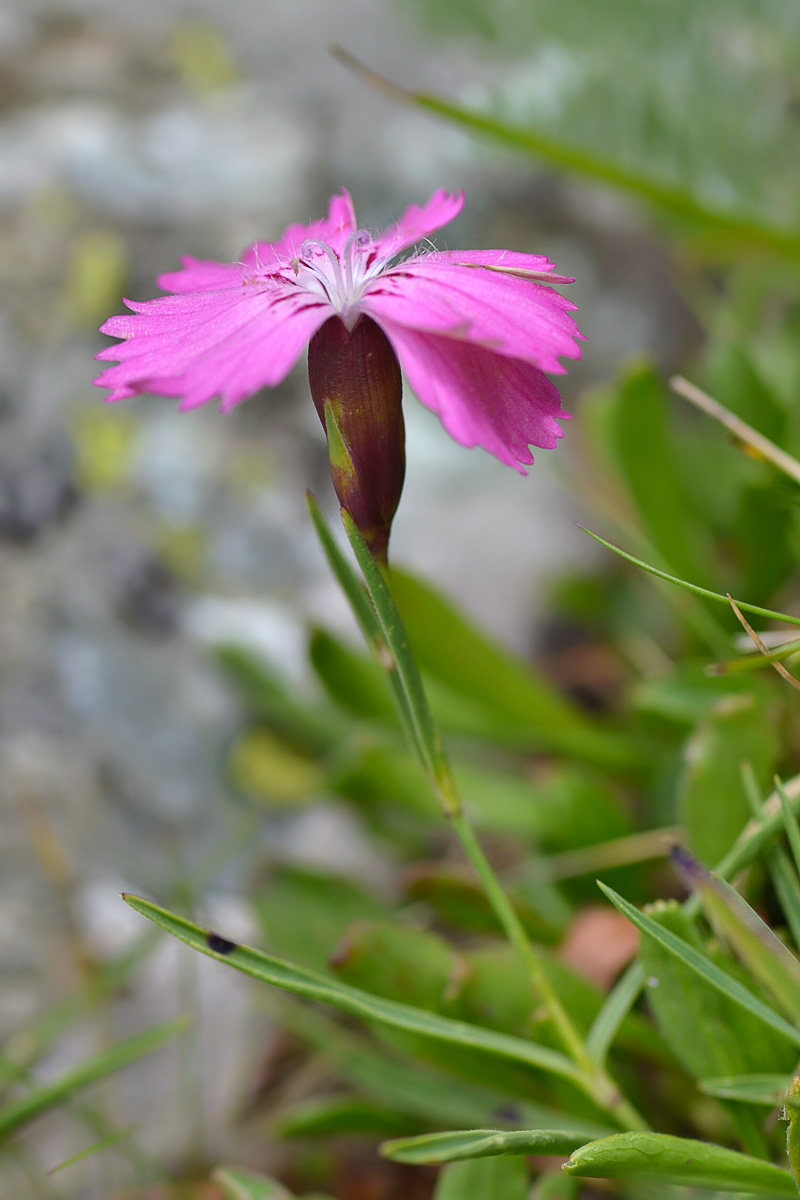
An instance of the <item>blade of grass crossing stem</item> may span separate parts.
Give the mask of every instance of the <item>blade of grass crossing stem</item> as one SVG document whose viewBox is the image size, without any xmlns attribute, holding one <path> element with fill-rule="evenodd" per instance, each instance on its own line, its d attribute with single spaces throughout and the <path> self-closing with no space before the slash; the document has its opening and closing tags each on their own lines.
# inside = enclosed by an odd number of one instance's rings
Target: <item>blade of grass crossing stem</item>
<svg viewBox="0 0 800 1200">
<path fill-rule="evenodd" d="M 342 553 L 313 496 L 307 492 L 307 501 L 311 517 L 327 560 L 351 607 L 353 613 L 366 641 L 379 663 L 386 668 L 389 649 L 386 645 L 379 620 L 372 604 L 364 588 Z M 414 718 L 395 670 L 384 670 L 393 697 L 400 721 L 409 743 L 423 766 L 430 769 L 425 747 L 418 734 Z"/>
<path fill-rule="evenodd" d="M 632 555 L 584 527 L 579 525 L 578 527 L 594 540 L 617 555 L 657 577 L 674 584 L 694 594 L 708 598 L 730 607 L 729 597 L 691 583 L 657 568 Z M 795 625 L 800 625 L 800 617 L 778 612 L 736 600 L 738 608 L 764 618 L 778 620 Z"/>
<path fill-rule="evenodd" d="M 800 949 L 800 880 L 797 873 L 782 846 L 767 846 L 764 851 L 771 878 L 795 945 Z M 783 821 L 790 845 L 796 854 L 795 867 L 800 861 L 800 831 L 791 810 L 788 797 L 776 777 Z M 759 818 L 764 805 L 752 765 L 746 761 L 741 768 L 743 784 L 754 817 Z"/>
<path fill-rule="evenodd" d="M 796 818 L 791 809 L 790 802 L 782 783 L 776 776 L 775 781 L 777 793 L 780 801 L 782 818 L 794 865 L 782 846 L 767 847 L 766 855 L 775 888 L 785 917 L 796 947 L 800 948 L 800 829 Z"/>
<path fill-rule="evenodd" d="M 771 664 L 782 661 L 800 652 L 800 639 L 793 639 L 776 649 L 767 653 L 741 655 L 738 659 L 727 660 L 707 668 L 709 675 L 715 675 L 731 674 L 759 670 Z"/>
<path fill-rule="evenodd" d="M 600 1065 L 604 1064 L 611 1046 L 621 1026 L 636 1000 L 644 981 L 644 974 L 639 960 L 630 965 L 608 995 L 589 1030 L 586 1040 L 586 1049 L 593 1061 Z"/>
<path fill-rule="evenodd" d="M 460 806 L 439 733 L 432 717 L 417 666 L 412 654 L 405 629 L 384 576 L 348 513 L 342 509 L 343 524 L 366 583 L 368 593 L 374 606 L 381 632 L 392 658 L 392 664 L 387 674 L 396 678 L 412 720 L 415 738 L 423 750 L 424 760 L 445 811 L 451 815 L 458 813 Z"/>
<path fill-rule="evenodd" d="M 459 1021 L 368 993 L 358 988 L 342 984 L 310 970 L 296 966 L 252 948 L 231 942 L 147 900 L 130 895 L 123 895 L 130 907 L 194 949 L 255 979 L 306 999 L 323 1002 L 368 1022 L 381 1024 L 437 1040 L 481 1050 L 580 1082 L 580 1073 L 565 1055 L 530 1041 Z"/>
<path fill-rule="evenodd" d="M 800 1046 L 800 1031 L 736 980 L 687 943 L 640 911 L 606 885 L 598 883 L 599 887 L 610 901 L 641 931 L 649 935 L 713 987 L 750 1012 L 767 1025 L 781 1033 L 793 1044 Z"/>
<path fill-rule="evenodd" d="M 148 1054 L 188 1028 L 190 1022 L 185 1016 L 158 1026 L 124 1041 L 108 1050 L 85 1061 L 51 1082 L 35 1087 L 25 1095 L 6 1104 L 0 1111 L 0 1139 L 7 1137 L 41 1113 L 64 1102 L 76 1092 Z"/>
<path fill-rule="evenodd" d="M 800 873 L 800 829 L 797 818 L 792 811 L 789 799 L 782 782 L 776 776 L 774 782 L 780 802 L 783 821 L 796 870 Z"/>
<path fill-rule="evenodd" d="M 732 848 L 715 867 L 715 872 L 723 878 L 730 879 L 736 872 L 755 858 L 758 853 L 781 832 L 784 826 L 779 794 L 775 791 L 769 796 L 762 807 L 759 819 L 748 823 Z M 783 784 L 792 814 L 797 813 L 800 808 L 800 774 Z"/>
</svg>

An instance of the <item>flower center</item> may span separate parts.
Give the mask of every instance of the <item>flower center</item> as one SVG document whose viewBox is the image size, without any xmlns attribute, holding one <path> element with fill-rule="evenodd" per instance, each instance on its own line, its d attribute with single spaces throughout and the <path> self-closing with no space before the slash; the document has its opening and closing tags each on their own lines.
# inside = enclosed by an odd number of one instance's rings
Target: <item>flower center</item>
<svg viewBox="0 0 800 1200">
<path fill-rule="evenodd" d="M 315 239 L 308 239 L 301 245 L 299 254 L 291 260 L 291 267 L 299 284 L 325 298 L 337 311 L 348 328 L 352 329 L 359 315 L 358 304 L 368 281 L 380 273 L 385 264 L 373 251 L 371 235 L 365 230 L 357 230 L 348 237 L 341 253 L 337 253 L 328 243 Z"/>
</svg>

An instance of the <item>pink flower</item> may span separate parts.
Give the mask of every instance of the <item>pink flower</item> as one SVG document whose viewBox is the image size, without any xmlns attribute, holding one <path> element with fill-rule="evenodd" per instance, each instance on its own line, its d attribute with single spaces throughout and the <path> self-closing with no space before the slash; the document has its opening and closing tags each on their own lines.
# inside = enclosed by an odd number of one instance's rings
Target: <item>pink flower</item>
<svg viewBox="0 0 800 1200">
<path fill-rule="evenodd" d="M 100 331 L 124 340 L 101 351 L 96 358 L 119 363 L 104 370 L 95 382 L 111 389 L 109 402 L 148 392 L 181 398 L 180 409 L 190 409 L 219 396 L 225 412 L 261 388 L 283 381 L 306 345 L 331 317 L 338 317 L 351 332 L 361 316 L 370 318 L 386 335 L 418 400 L 438 414 L 447 432 L 463 446 L 479 446 L 521 472 L 533 461 L 529 446 L 553 448 L 563 432 L 557 421 L 569 415 L 561 410 L 559 393 L 546 374 L 565 373 L 558 357 L 580 358 L 579 332 L 568 312 L 576 307 L 546 284 L 572 282 L 552 273 L 553 265 L 546 257 L 503 250 L 426 251 L 398 261 L 396 257 L 453 219 L 463 206 L 463 196 L 437 191 L 424 207 L 410 206 L 393 227 L 377 236 L 358 228 L 350 196 L 345 192 L 332 198 L 327 219 L 289 226 L 277 243 L 257 242 L 234 264 L 183 258 L 183 270 L 159 276 L 159 286 L 174 294 L 143 302 L 124 301 L 134 315 L 112 316 Z"/>
</svg>

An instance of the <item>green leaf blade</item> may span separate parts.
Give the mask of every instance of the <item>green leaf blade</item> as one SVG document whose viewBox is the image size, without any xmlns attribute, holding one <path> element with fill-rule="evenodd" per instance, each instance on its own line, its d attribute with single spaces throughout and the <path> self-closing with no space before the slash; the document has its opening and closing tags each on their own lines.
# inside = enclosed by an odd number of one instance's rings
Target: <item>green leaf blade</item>
<svg viewBox="0 0 800 1200">
<path fill-rule="evenodd" d="M 0 1111 L 0 1139 L 10 1136 L 38 1115 L 66 1101 L 75 1093 L 150 1053 L 187 1029 L 190 1021 L 185 1017 L 180 1018 L 152 1028 L 123 1041 L 110 1049 L 85 1061 L 51 1082 L 33 1088 L 25 1095 L 6 1104 Z"/>
<path fill-rule="evenodd" d="M 268 955 L 252 948 L 232 943 L 142 898 L 127 895 L 123 898 L 136 911 L 194 949 L 255 979 L 307 999 L 321 1001 L 368 1022 L 373 1022 L 427 1037 L 479 1050 L 571 1079 L 577 1078 L 576 1068 L 564 1055 L 536 1043 L 451 1019 L 397 1002 L 383 999 Z"/>
<path fill-rule="evenodd" d="M 576 1151 L 562 1169 L 568 1174 L 589 1177 L 648 1180 L 681 1185 L 729 1191 L 765 1193 L 774 1196 L 796 1196 L 797 1192 L 791 1174 L 772 1164 L 713 1144 L 656 1133 L 623 1133 L 589 1143 Z"/>
<path fill-rule="evenodd" d="M 442 1163 L 460 1160 L 508 1155 L 538 1154 L 565 1155 L 586 1144 L 586 1135 L 576 1131 L 560 1130 L 533 1130 L 511 1131 L 484 1129 L 462 1131 L 442 1132 L 384 1142 L 380 1149 L 383 1155 L 396 1161 L 408 1163 Z"/>
<path fill-rule="evenodd" d="M 791 1082 L 791 1076 L 776 1074 L 751 1074 L 736 1076 L 723 1076 L 698 1080 L 698 1085 L 704 1093 L 721 1099 L 728 1099 L 773 1107 L 784 1104 L 786 1090 Z"/>
<path fill-rule="evenodd" d="M 697 950 L 649 917 L 602 883 L 597 884 L 606 896 L 637 928 L 646 933 L 722 993 L 757 1017 L 764 1023 L 781 1033 L 796 1046 L 800 1046 L 800 1031 L 791 1025 L 782 1017 L 736 980 L 718 967 Z"/>
</svg>

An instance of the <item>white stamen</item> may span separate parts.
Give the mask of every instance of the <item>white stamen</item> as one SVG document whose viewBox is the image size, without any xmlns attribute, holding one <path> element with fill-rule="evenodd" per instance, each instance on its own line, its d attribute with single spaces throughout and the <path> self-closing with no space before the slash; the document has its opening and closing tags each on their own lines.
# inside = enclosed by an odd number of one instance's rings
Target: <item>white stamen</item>
<svg viewBox="0 0 800 1200">
<path fill-rule="evenodd" d="M 334 307 L 348 326 L 352 327 L 358 317 L 358 303 L 368 282 L 386 268 L 386 262 L 380 259 L 367 267 L 368 249 L 372 243 L 371 235 L 366 230 L 357 230 L 348 237 L 340 255 L 328 244 L 318 239 L 307 239 L 300 248 L 299 254 L 291 260 L 290 265 L 301 286 L 320 295 Z"/>
</svg>

